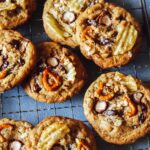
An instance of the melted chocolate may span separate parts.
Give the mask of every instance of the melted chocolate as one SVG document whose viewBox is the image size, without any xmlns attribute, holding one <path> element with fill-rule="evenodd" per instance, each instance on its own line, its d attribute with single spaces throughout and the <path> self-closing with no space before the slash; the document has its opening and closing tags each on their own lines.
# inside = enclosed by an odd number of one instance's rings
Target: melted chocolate
<svg viewBox="0 0 150 150">
<path fill-rule="evenodd" d="M 57 144 L 53 146 L 52 149 L 53 150 L 65 150 L 64 146 L 60 145 L 61 144 Z"/>
<path fill-rule="evenodd" d="M 20 48 L 21 43 L 20 42 L 19 40 L 13 39 L 10 44 L 15 48 L 19 50 Z"/>
<path fill-rule="evenodd" d="M 146 119 L 145 115 L 143 114 L 145 113 L 141 113 L 139 116 L 139 120 L 140 124 L 144 123 Z"/>
<path fill-rule="evenodd" d="M 18 60 L 19 65 L 22 66 L 25 64 L 25 60 L 21 58 Z"/>
<path fill-rule="evenodd" d="M 147 111 L 147 108 L 145 104 L 143 103 L 140 104 L 141 108 L 142 111 Z"/>
<path fill-rule="evenodd" d="M 34 88 L 34 92 L 39 93 L 41 91 L 41 87 L 36 83 L 35 82 Z"/>
</svg>

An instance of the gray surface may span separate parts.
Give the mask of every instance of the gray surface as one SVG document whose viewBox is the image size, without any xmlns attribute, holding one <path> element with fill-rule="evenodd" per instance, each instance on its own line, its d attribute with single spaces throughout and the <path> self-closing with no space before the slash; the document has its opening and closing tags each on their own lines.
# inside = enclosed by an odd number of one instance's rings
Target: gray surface
<svg viewBox="0 0 150 150">
<path fill-rule="evenodd" d="M 24 93 L 23 89 L 19 86 L 1 95 L 0 100 L 1 104 L 1 108 L 0 117 L 7 117 L 15 119 L 20 119 L 29 121 L 34 124 L 38 123 L 42 119 L 47 116 L 60 115 L 75 118 L 83 121 L 89 125 L 83 113 L 82 105 L 84 92 L 91 82 L 95 80 L 102 72 L 107 72 L 101 70 L 91 62 L 89 62 L 82 57 L 78 50 L 74 50 L 81 58 L 88 70 L 89 74 L 88 82 L 85 87 L 80 94 L 69 100 L 64 103 L 58 104 L 46 104 L 38 102 L 29 97 Z M 148 15 L 150 20 L 150 0 L 140 1 L 142 0 L 109 0 L 110 2 L 114 2 L 126 8 L 131 12 L 132 12 L 142 25 L 143 32 L 142 33 L 143 40 L 141 50 L 139 55 L 135 59 L 135 60 L 128 65 L 124 67 L 118 69 L 114 68 L 112 70 L 119 70 L 122 72 L 134 75 L 143 81 L 147 85 L 150 87 L 150 46 L 147 39 L 148 35 L 148 32 L 144 17 L 142 12 L 147 12 L 142 10 L 142 2 L 147 4 L 146 5 Z M 49 40 L 44 31 L 41 18 L 42 11 L 43 5 L 44 0 L 38 0 L 38 9 L 33 18 L 29 23 L 17 29 L 19 31 L 34 42 L 37 43 L 42 41 Z M 150 150 L 150 136 L 146 136 L 145 138 L 141 139 L 134 144 L 125 146 L 118 146 L 109 144 L 105 142 L 101 139 L 97 137 L 97 142 L 99 146 L 99 150 Z"/>
</svg>

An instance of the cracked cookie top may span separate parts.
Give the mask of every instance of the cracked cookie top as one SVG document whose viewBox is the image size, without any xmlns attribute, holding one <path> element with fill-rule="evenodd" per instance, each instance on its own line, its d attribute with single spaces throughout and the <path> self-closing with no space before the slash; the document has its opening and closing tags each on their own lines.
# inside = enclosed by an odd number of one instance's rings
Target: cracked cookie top
<svg viewBox="0 0 150 150">
<path fill-rule="evenodd" d="M 87 91 L 85 95 L 84 102 L 84 110 L 85 114 L 90 122 L 102 138 L 107 141 L 111 143 L 118 144 L 127 144 L 132 143 L 138 139 L 138 138 L 142 137 L 148 133 L 150 129 L 149 127 L 150 115 L 150 91 L 142 85 L 140 81 L 133 77 L 129 75 L 125 75 L 121 73 L 117 72 L 111 72 L 109 73 L 103 74 L 94 82 L 92 84 Z"/>
<path fill-rule="evenodd" d="M 75 94 L 80 91 L 84 84 L 86 75 L 85 74 L 85 70 L 82 64 L 78 58 L 71 52 L 67 49 L 55 43 L 51 42 L 43 42 L 45 43 L 41 43 L 38 47 L 38 51 L 39 55 L 37 66 L 34 72 L 25 83 L 24 85 L 23 85 L 26 92 L 32 97 L 43 102 L 51 103 L 52 102 L 61 102 L 71 97 Z"/>
<path fill-rule="evenodd" d="M 120 7 L 110 3 L 98 3 L 100 4 L 96 4 L 89 8 L 84 12 L 83 12 L 77 20 L 76 33 L 77 39 L 80 45 L 81 51 L 88 59 L 93 60 L 96 64 L 105 69 L 106 68 L 115 67 L 127 64 L 131 59 L 138 49 L 140 44 L 140 26 L 138 22 L 131 16 L 131 14 L 124 9 Z"/>
<path fill-rule="evenodd" d="M 92 133 L 89 128 L 80 121 L 72 119 L 61 117 L 47 117 L 36 126 L 30 133 L 27 140 L 26 145 L 27 150 L 48 150 L 46 149 L 53 150 L 96 150 L 96 146 L 94 138 Z"/>
<path fill-rule="evenodd" d="M 56 42 L 60 42 L 61 44 L 68 45 L 72 47 L 74 47 L 78 46 L 78 43 L 76 41 L 75 35 L 76 29 L 75 31 L 76 20 L 81 13 L 82 12 L 88 7 L 96 3 L 103 1 L 103 0 L 62 0 L 47 0 L 47 2 L 45 4 L 43 15 L 44 26 L 47 33 L 50 38 Z"/>
</svg>

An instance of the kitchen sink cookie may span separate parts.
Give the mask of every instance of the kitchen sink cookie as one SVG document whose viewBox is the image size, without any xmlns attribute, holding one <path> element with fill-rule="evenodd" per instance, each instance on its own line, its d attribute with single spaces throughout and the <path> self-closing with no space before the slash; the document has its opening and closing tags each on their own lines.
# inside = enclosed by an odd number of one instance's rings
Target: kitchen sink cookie
<svg viewBox="0 0 150 150">
<path fill-rule="evenodd" d="M 45 30 L 49 37 L 56 42 L 58 42 L 65 45 L 70 45 L 68 46 L 74 47 L 78 46 L 78 43 L 76 41 L 75 35 L 76 29 L 75 31 L 76 20 L 81 13 L 88 7 L 96 3 L 103 1 L 104 0 L 47 0 L 45 4 L 43 15 L 43 19 L 44 25 Z"/>
<path fill-rule="evenodd" d="M 42 121 L 29 133 L 26 144 L 26 149 L 29 150 L 96 150 L 96 145 L 93 134 L 92 133 L 88 127 L 82 122 L 77 120 L 61 117 L 47 117 Z"/>
<path fill-rule="evenodd" d="M 5 119 L 0 119 L 0 149 L 3 150 L 25 150 L 25 141 L 29 132 L 30 130 L 31 132 L 32 126 L 30 123 L 23 121 L 19 121 L 3 118 Z"/>
<path fill-rule="evenodd" d="M 36 61 L 36 51 L 34 46 L 29 40 L 25 38 L 19 33 L 12 30 L 1 30 L 0 33 L 0 93 L 1 93 L 12 88 L 20 83 L 28 74 L 33 67 Z"/>
<path fill-rule="evenodd" d="M 133 57 L 137 52 L 140 46 L 140 33 L 141 31 L 139 23 L 131 16 L 131 14 L 124 9 L 120 7 L 110 3 L 99 3 L 89 8 L 84 12 L 82 13 L 76 22 L 76 34 L 78 42 L 80 46 L 81 51 L 86 58 L 91 60 L 93 61 L 99 66 L 104 69 L 114 67 L 118 67 L 127 64 Z"/>
<path fill-rule="evenodd" d="M 0 0 L 0 29 L 10 29 L 18 26 L 19 25 L 23 24 L 24 23 L 30 18 L 32 13 L 35 9 L 36 5 L 35 0 Z"/>
<path fill-rule="evenodd" d="M 78 93 L 83 86 L 85 82 L 86 76 L 85 70 L 82 64 L 78 58 L 72 52 L 65 48 L 55 43 L 51 42 L 45 42 L 38 45 L 38 61 L 37 66 L 33 74 L 24 82 L 23 86 L 27 94 L 33 98 L 42 102 L 52 103 L 55 102 L 62 102 L 70 98 L 77 93 Z"/>
<path fill-rule="evenodd" d="M 88 89 L 85 95 L 84 100 L 84 112 L 87 118 L 91 124 L 102 138 L 108 142 L 116 144 L 127 144 L 135 142 L 138 139 L 146 135 L 150 130 L 150 90 L 143 86 L 141 82 L 137 79 L 129 75 L 125 75 L 121 73 L 117 72 L 112 72 L 103 74 L 95 81 L 91 85 Z"/>
</svg>

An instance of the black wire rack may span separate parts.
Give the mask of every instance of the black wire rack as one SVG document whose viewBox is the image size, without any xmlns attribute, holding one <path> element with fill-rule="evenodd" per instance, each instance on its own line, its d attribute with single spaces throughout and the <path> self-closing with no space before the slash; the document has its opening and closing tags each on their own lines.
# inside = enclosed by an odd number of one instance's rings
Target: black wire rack
<svg viewBox="0 0 150 150">
<path fill-rule="evenodd" d="M 63 103 L 57 104 L 58 103 L 52 104 L 46 104 L 38 102 L 27 96 L 23 90 L 21 86 L 15 88 L 0 95 L 0 117 L 2 118 L 6 117 L 19 120 L 25 120 L 30 122 L 36 124 L 41 120 L 47 116 L 56 116 L 56 115 L 69 117 L 81 120 L 85 122 L 89 127 L 91 127 L 85 117 L 83 113 L 83 109 L 82 105 L 83 101 L 83 98 L 85 91 L 92 81 L 94 81 L 101 73 L 109 71 L 113 71 L 117 70 L 127 74 L 130 74 L 142 80 L 146 85 L 150 87 L 150 0 L 108 0 L 108 2 L 112 2 L 117 4 L 127 9 L 138 19 L 141 24 L 142 28 L 142 43 L 141 50 L 139 54 L 131 63 L 126 66 L 119 68 L 115 68 L 108 70 L 103 71 L 98 67 L 91 62 L 87 61 L 80 53 L 78 49 L 73 49 L 74 52 L 77 53 L 87 68 L 89 77 L 86 85 L 84 89 L 76 96 Z M 30 39 L 36 44 L 43 41 L 51 41 L 45 34 L 41 17 L 42 16 L 43 6 L 45 0 L 37 0 L 38 6 L 37 10 L 34 15 L 32 19 L 26 24 L 16 29 L 20 32 L 25 36 Z M 106 143 L 96 135 L 94 131 L 96 137 L 98 145 L 98 150 L 150 150 L 150 136 L 148 135 L 135 143 L 135 144 L 123 146 L 118 146 Z"/>
</svg>

